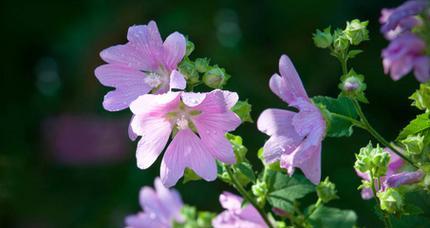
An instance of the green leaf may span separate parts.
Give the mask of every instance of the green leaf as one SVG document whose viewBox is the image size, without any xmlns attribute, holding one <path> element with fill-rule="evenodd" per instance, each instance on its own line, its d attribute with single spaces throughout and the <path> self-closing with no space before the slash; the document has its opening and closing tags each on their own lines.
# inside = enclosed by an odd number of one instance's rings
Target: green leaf
<svg viewBox="0 0 430 228">
<path fill-rule="evenodd" d="M 286 211 L 291 212 L 294 207 L 293 203 L 296 200 L 302 198 L 308 194 L 315 191 L 315 186 L 308 180 L 302 175 L 296 174 L 291 177 L 284 173 L 267 170 L 268 174 L 268 187 L 269 191 L 267 201 L 274 207 L 282 209 Z"/>
<path fill-rule="evenodd" d="M 242 162 L 235 165 L 235 168 L 237 168 L 239 172 L 246 176 L 251 182 L 255 182 L 256 181 L 256 177 L 252 168 L 251 164 L 244 162 Z"/>
<path fill-rule="evenodd" d="M 430 128 L 430 124 L 429 113 L 425 113 L 420 115 L 419 115 L 406 126 L 401 132 L 397 138 L 396 141 L 406 138 L 410 135 L 414 135 L 422 132 Z"/>
<path fill-rule="evenodd" d="M 309 218 L 311 223 L 314 227 L 321 228 L 349 228 L 354 227 L 357 219 L 357 216 L 354 211 L 350 210 L 344 210 L 322 206 L 316 209 Z"/>
<path fill-rule="evenodd" d="M 430 109 L 430 85 L 428 84 L 420 84 L 420 86 L 419 90 L 417 90 L 408 98 L 414 101 L 413 102 L 411 105 L 416 107 L 419 109 L 423 110 Z"/>
<path fill-rule="evenodd" d="M 348 52 L 348 58 L 351 59 L 355 57 L 359 54 L 363 52 L 363 50 L 358 49 L 356 50 L 352 50 Z"/>
<path fill-rule="evenodd" d="M 253 123 L 253 120 L 251 116 L 252 106 L 252 105 L 248 103 L 248 100 L 244 100 L 246 101 L 239 101 L 232 107 L 232 111 L 236 113 L 240 118 L 242 121 L 243 122 L 248 122 Z"/>
<path fill-rule="evenodd" d="M 349 98 L 345 97 L 341 97 L 335 98 L 320 96 L 313 97 L 313 101 L 329 111 L 330 112 L 325 116 L 328 122 L 327 137 L 336 137 L 351 136 L 353 132 L 352 126 L 353 126 L 351 122 L 334 116 L 329 113 L 337 113 L 351 118 L 356 119 L 358 115 L 355 110 L 352 102 Z"/>
</svg>

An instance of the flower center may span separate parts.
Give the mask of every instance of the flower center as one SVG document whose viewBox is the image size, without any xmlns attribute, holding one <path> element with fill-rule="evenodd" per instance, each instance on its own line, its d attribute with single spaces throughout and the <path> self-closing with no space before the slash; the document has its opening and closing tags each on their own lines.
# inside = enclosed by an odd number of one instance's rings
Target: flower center
<svg viewBox="0 0 430 228">
<path fill-rule="evenodd" d="M 155 88 L 159 87 L 162 83 L 162 76 L 160 74 L 153 72 L 152 72 L 148 74 L 147 75 L 144 80 L 144 82 L 153 88 Z"/>
<path fill-rule="evenodd" d="M 186 115 L 184 114 L 180 114 L 180 115 L 176 120 L 176 125 L 179 130 L 183 130 L 189 128 L 189 121 Z"/>
</svg>

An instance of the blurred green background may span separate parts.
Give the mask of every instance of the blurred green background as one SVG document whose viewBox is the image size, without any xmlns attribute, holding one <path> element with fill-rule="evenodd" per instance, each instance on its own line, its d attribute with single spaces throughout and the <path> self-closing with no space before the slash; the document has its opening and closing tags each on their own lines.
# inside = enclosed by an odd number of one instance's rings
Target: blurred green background
<svg viewBox="0 0 430 228">
<path fill-rule="evenodd" d="M 344 28 L 346 20 L 357 18 L 370 21 L 370 41 L 361 46 L 366 51 L 351 62 L 356 71 L 365 75 L 368 86 L 367 94 L 371 103 L 364 108 L 372 124 L 389 139 L 393 139 L 399 131 L 418 112 L 409 106 L 410 102 L 407 98 L 419 85 L 411 75 L 396 83 L 383 74 L 379 51 L 388 44 L 379 33 L 378 17 L 381 8 L 397 6 L 402 1 L 347 0 L 303 1 L 169 1 L 165 0 L 119 1 L 87 0 L 63 1 L 44 0 L 38 1 L 16 1 L 8 0 L 0 2 L 1 42 L 2 114 L 0 154 L 0 227 L 122 227 L 124 216 L 139 211 L 138 192 L 141 186 L 150 185 L 159 173 L 159 161 L 148 170 L 142 171 L 136 167 L 134 153 L 136 143 L 129 141 L 127 137 L 128 111 L 109 113 L 100 106 L 104 95 L 109 90 L 98 83 L 92 71 L 103 62 L 98 55 L 101 50 L 113 45 L 126 42 L 126 32 L 130 25 L 145 24 L 152 19 L 157 22 L 163 38 L 175 30 L 188 36 L 197 45 L 192 57 L 210 57 L 212 61 L 227 69 L 232 76 L 227 88 L 239 92 L 241 98 L 253 104 L 253 117 L 256 121 L 260 112 L 269 107 L 286 107 L 267 87 L 269 77 L 278 70 L 278 59 L 283 52 L 291 57 L 310 96 L 320 95 L 337 96 L 337 87 L 340 70 L 338 63 L 324 50 L 314 47 L 311 36 L 315 29 L 330 26 Z M 323 177 L 328 175 L 337 186 L 341 199 L 330 203 L 331 206 L 355 210 L 359 217 L 359 225 L 372 227 L 379 223 L 373 212 L 373 201 L 362 201 L 356 187 L 361 183 L 353 170 L 354 154 L 371 139 L 364 131 L 356 130 L 352 138 L 327 138 L 324 142 L 322 163 Z M 176 186 L 186 203 L 204 210 L 221 211 L 217 197 L 222 191 L 232 189 L 218 181 L 210 183 L 199 181 L 184 185 L 180 183 Z M 260 168 L 256 152 L 268 137 L 257 131 L 255 124 L 246 123 L 235 132 L 242 135 L 249 150 L 248 157 Z"/>
</svg>

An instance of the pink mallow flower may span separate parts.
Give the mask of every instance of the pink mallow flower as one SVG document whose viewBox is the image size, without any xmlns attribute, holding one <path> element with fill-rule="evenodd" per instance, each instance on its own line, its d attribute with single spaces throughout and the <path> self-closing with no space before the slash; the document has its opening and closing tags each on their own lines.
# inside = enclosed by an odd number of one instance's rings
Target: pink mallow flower
<svg viewBox="0 0 430 228">
<path fill-rule="evenodd" d="M 141 96 L 130 105 L 130 109 L 135 115 L 131 122 L 131 129 L 141 138 L 138 144 L 136 156 L 138 168 L 145 169 L 150 167 L 161 153 L 173 131 L 172 141 L 168 146 L 162 160 L 160 174 L 163 184 L 169 187 L 174 185 L 182 176 L 186 167 L 190 168 L 198 175 L 207 181 L 215 181 L 217 174 L 216 159 L 229 164 L 235 163 L 236 159 L 231 145 L 225 137 L 226 132 L 235 130 L 241 123 L 240 118 L 229 109 L 238 101 L 238 95 L 234 92 L 216 90 L 206 93 L 170 92 L 158 95 L 148 94 Z"/>
<path fill-rule="evenodd" d="M 382 24 L 381 31 L 383 33 L 390 39 L 390 35 L 390 31 L 397 31 L 399 32 L 412 29 L 415 26 L 420 22 L 414 17 L 424 11 L 427 6 L 427 0 L 409 0 L 404 3 L 398 7 L 393 9 L 383 9 L 381 13 L 380 23 Z M 397 34 L 391 32 L 393 35 Z"/>
<path fill-rule="evenodd" d="M 128 42 L 125 44 L 113 46 L 104 50 L 100 54 L 101 58 L 109 64 L 98 66 L 94 73 L 102 85 L 110 87 L 116 88 L 105 95 L 103 103 L 104 108 L 109 111 L 118 111 L 129 107 L 129 104 L 141 95 L 151 92 L 157 94 L 166 92 L 172 89 L 184 89 L 186 85 L 184 77 L 177 69 L 178 64 L 184 58 L 186 51 L 186 39 L 182 34 L 175 32 L 169 35 L 164 42 L 161 37 L 156 24 L 153 20 L 146 25 L 130 26 L 127 36 Z"/>
<path fill-rule="evenodd" d="M 324 137 L 326 129 L 326 124 L 323 116 L 319 108 L 315 106 L 309 98 L 305 91 L 299 76 L 294 67 L 290 59 L 285 55 L 280 58 L 279 65 L 280 75 L 274 74 L 270 80 L 270 87 L 273 92 L 285 102 L 291 106 L 297 108 L 298 112 L 279 109 L 266 109 L 260 116 L 257 123 L 258 129 L 272 137 L 265 143 L 263 156 L 267 163 L 272 163 L 280 160 L 280 166 L 288 171 L 289 175 L 292 175 L 296 167 L 300 168 L 308 179 L 316 184 L 320 182 L 321 174 L 321 143 Z"/>
<path fill-rule="evenodd" d="M 430 58 L 424 55 L 426 45 L 424 41 L 415 35 L 411 33 L 407 33 L 402 35 L 391 41 L 388 47 L 382 51 L 383 65 L 385 74 L 390 73 L 392 79 L 396 81 L 400 79 L 414 69 L 414 73 L 417 80 L 421 82 L 427 82 L 430 78 Z"/>
<path fill-rule="evenodd" d="M 180 215 L 181 210 L 184 205 L 179 194 L 176 190 L 166 188 L 161 182 L 159 178 L 156 178 L 154 182 L 155 188 L 147 187 L 143 187 L 140 191 L 139 201 L 143 211 L 137 214 L 128 216 L 125 220 L 126 226 L 128 228 L 152 228 L 156 227 L 161 228 L 169 228 L 173 227 L 173 222 L 176 221 L 180 223 L 184 221 L 184 218 Z"/>
<path fill-rule="evenodd" d="M 380 177 L 381 183 L 381 189 L 377 181 L 375 181 L 375 185 L 376 191 L 384 191 L 388 188 L 394 188 L 398 187 L 402 185 L 413 184 L 419 182 L 423 177 L 423 172 L 419 170 L 412 172 L 403 172 L 401 171 L 405 163 L 403 159 L 396 154 L 390 150 L 386 148 L 385 150 L 389 152 L 390 156 L 390 160 L 387 169 L 387 171 L 384 176 Z M 364 199 L 370 199 L 374 196 L 373 192 L 371 188 L 363 188 L 361 192 L 361 197 Z M 357 170 L 355 170 L 357 174 L 361 178 L 366 181 L 370 181 L 370 177 L 368 173 L 363 173 Z"/>
<path fill-rule="evenodd" d="M 264 228 L 268 227 L 264 220 L 255 208 L 250 204 L 242 207 L 242 198 L 229 192 L 225 192 L 221 194 L 219 199 L 222 206 L 225 210 L 212 220 L 212 226 L 215 228 Z"/>
<path fill-rule="evenodd" d="M 392 24 L 397 26 L 393 27 L 395 28 L 391 28 L 385 32 L 383 32 L 384 37 L 388 40 L 392 40 L 404 33 L 411 32 L 413 28 L 421 24 L 422 24 L 422 22 L 419 18 L 414 15 L 410 16 L 407 16 L 400 19 L 397 24 Z M 380 24 L 384 27 L 389 21 L 392 17 L 393 13 L 397 13 L 395 9 L 382 9 L 381 11 L 381 15 L 379 19 Z"/>
</svg>

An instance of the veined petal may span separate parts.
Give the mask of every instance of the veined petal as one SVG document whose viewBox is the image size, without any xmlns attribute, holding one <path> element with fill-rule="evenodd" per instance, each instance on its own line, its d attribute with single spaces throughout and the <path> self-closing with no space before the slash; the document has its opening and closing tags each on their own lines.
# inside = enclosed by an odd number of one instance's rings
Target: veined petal
<svg viewBox="0 0 430 228">
<path fill-rule="evenodd" d="M 138 49 L 130 44 L 129 43 L 122 45 L 116 45 L 105 49 L 100 52 L 100 57 L 108 63 L 113 64 L 121 65 L 137 70 L 146 70 L 150 67 L 147 61 L 144 56 L 142 56 Z"/>
<path fill-rule="evenodd" d="M 215 134 L 224 134 L 227 132 L 235 130 L 241 123 L 240 118 L 232 111 L 221 113 L 203 112 L 192 119 L 197 128 L 199 128 L 203 131 L 198 130 L 203 134 L 207 132 L 205 131 L 211 129 L 211 132 Z"/>
<path fill-rule="evenodd" d="M 180 99 L 180 92 L 170 92 L 162 94 L 148 94 L 138 97 L 135 101 L 130 104 L 130 110 L 136 115 L 164 115 L 169 112 L 178 107 Z"/>
<path fill-rule="evenodd" d="M 199 105 L 193 107 L 196 109 L 205 112 L 225 112 L 230 110 L 236 103 L 238 99 L 238 94 L 233 92 L 220 90 L 217 89 L 207 93 L 205 99 L 199 103 Z"/>
<path fill-rule="evenodd" d="M 164 48 L 164 55 L 163 57 L 165 66 L 169 69 L 171 70 L 176 69 L 179 62 L 181 62 L 185 55 L 186 51 L 186 41 L 185 37 L 181 34 L 177 32 L 174 32 L 168 36 L 164 42 L 163 46 Z"/>
<path fill-rule="evenodd" d="M 128 44 L 134 47 L 138 50 L 142 58 L 145 59 L 146 64 L 150 69 L 154 70 L 158 70 L 158 68 L 161 64 L 161 61 L 163 53 L 163 42 L 162 40 L 156 24 L 154 21 L 150 21 L 147 25 L 143 25 L 131 26 L 128 31 L 127 38 L 130 42 Z"/>
<path fill-rule="evenodd" d="M 169 218 L 166 218 L 166 212 L 162 206 L 159 200 L 155 191 L 150 187 L 143 187 L 140 191 L 139 197 L 139 201 L 145 213 L 153 213 L 157 215 L 157 217 L 161 218 L 165 220 Z"/>
<path fill-rule="evenodd" d="M 205 99 L 208 93 L 202 93 L 188 92 L 185 92 L 181 93 L 181 99 L 183 103 L 187 106 L 191 108 L 195 107 L 202 103 Z"/>
<path fill-rule="evenodd" d="M 309 99 L 301 81 L 300 77 L 295 69 L 293 64 L 287 55 L 282 55 L 279 62 L 279 69 L 281 77 L 277 74 L 273 75 L 270 81 L 270 87 L 274 93 L 280 97 L 280 98 L 288 103 L 292 103 L 296 98 L 300 98 Z"/>
<path fill-rule="evenodd" d="M 186 88 L 186 81 L 184 77 L 179 71 L 175 70 L 173 70 L 170 75 L 170 89 L 178 89 L 182 90 Z"/>
<path fill-rule="evenodd" d="M 297 148 L 301 143 L 303 139 L 303 138 L 297 135 L 295 136 L 297 137 L 289 137 L 285 135 L 274 135 L 270 137 L 270 138 L 265 144 L 263 150 L 263 155 L 265 162 L 270 164 L 279 160 L 281 160 L 282 155 L 287 155 L 291 153 L 297 149 Z"/>
<path fill-rule="evenodd" d="M 321 145 L 316 145 L 318 146 L 313 146 L 309 148 L 308 147 L 309 152 L 305 153 L 309 155 L 304 161 L 298 162 L 297 167 L 301 169 L 306 177 L 313 183 L 317 185 L 320 181 L 321 177 Z"/>
<path fill-rule="evenodd" d="M 219 130 L 208 126 L 199 122 L 195 124 L 202 142 L 213 156 L 217 159 L 223 162 L 228 164 L 232 164 L 236 163 L 236 158 L 231 144 L 225 136 L 225 131 Z"/>
<path fill-rule="evenodd" d="M 105 97 L 103 104 L 105 108 L 110 111 L 118 111 L 127 108 L 130 104 L 130 103 L 136 99 L 141 95 L 148 93 L 152 89 L 143 80 L 145 76 L 144 73 L 137 71 L 127 67 L 116 64 L 108 64 L 97 67 L 95 71 L 95 75 L 102 84 L 106 86 L 115 87 L 116 90 L 109 92 Z"/>
<path fill-rule="evenodd" d="M 136 140 L 138 136 L 133 130 L 131 126 L 131 122 L 132 122 L 135 116 L 134 114 L 130 120 L 130 122 L 128 128 L 128 135 L 130 140 L 134 141 Z"/>
<path fill-rule="evenodd" d="M 257 121 L 257 126 L 258 130 L 270 136 L 277 134 L 287 134 L 296 136 L 297 135 L 292 124 L 292 120 L 295 114 L 297 113 L 290 111 L 279 109 L 265 109 L 260 115 Z"/>
<path fill-rule="evenodd" d="M 207 181 L 212 181 L 216 179 L 217 171 L 215 160 L 208 152 L 198 137 L 189 129 L 185 129 L 179 131 L 168 147 L 165 153 L 162 161 L 160 174 L 163 184 L 168 187 L 175 185 L 178 180 L 182 177 L 185 167 L 189 167 L 198 175 Z"/>
<path fill-rule="evenodd" d="M 430 58 L 427 56 L 421 56 L 423 57 L 419 57 L 414 60 L 414 72 L 415 76 L 419 82 L 423 83 L 429 80 L 430 78 Z"/>
<path fill-rule="evenodd" d="M 137 166 L 141 169 L 145 169 L 149 167 L 153 164 L 164 148 L 168 140 L 172 130 L 172 126 L 170 122 L 164 118 L 148 116 L 140 116 L 138 115 L 133 118 L 131 125 L 133 131 L 138 135 L 142 136 L 138 144 L 136 154 L 137 162 Z"/>
<path fill-rule="evenodd" d="M 135 215 L 131 215 L 126 217 L 125 221 L 126 225 L 126 228 L 145 228 L 154 227 L 165 228 L 169 228 L 171 227 L 166 224 L 165 224 L 157 219 L 156 216 L 154 219 L 153 214 L 145 213 L 142 212 Z"/>
</svg>

